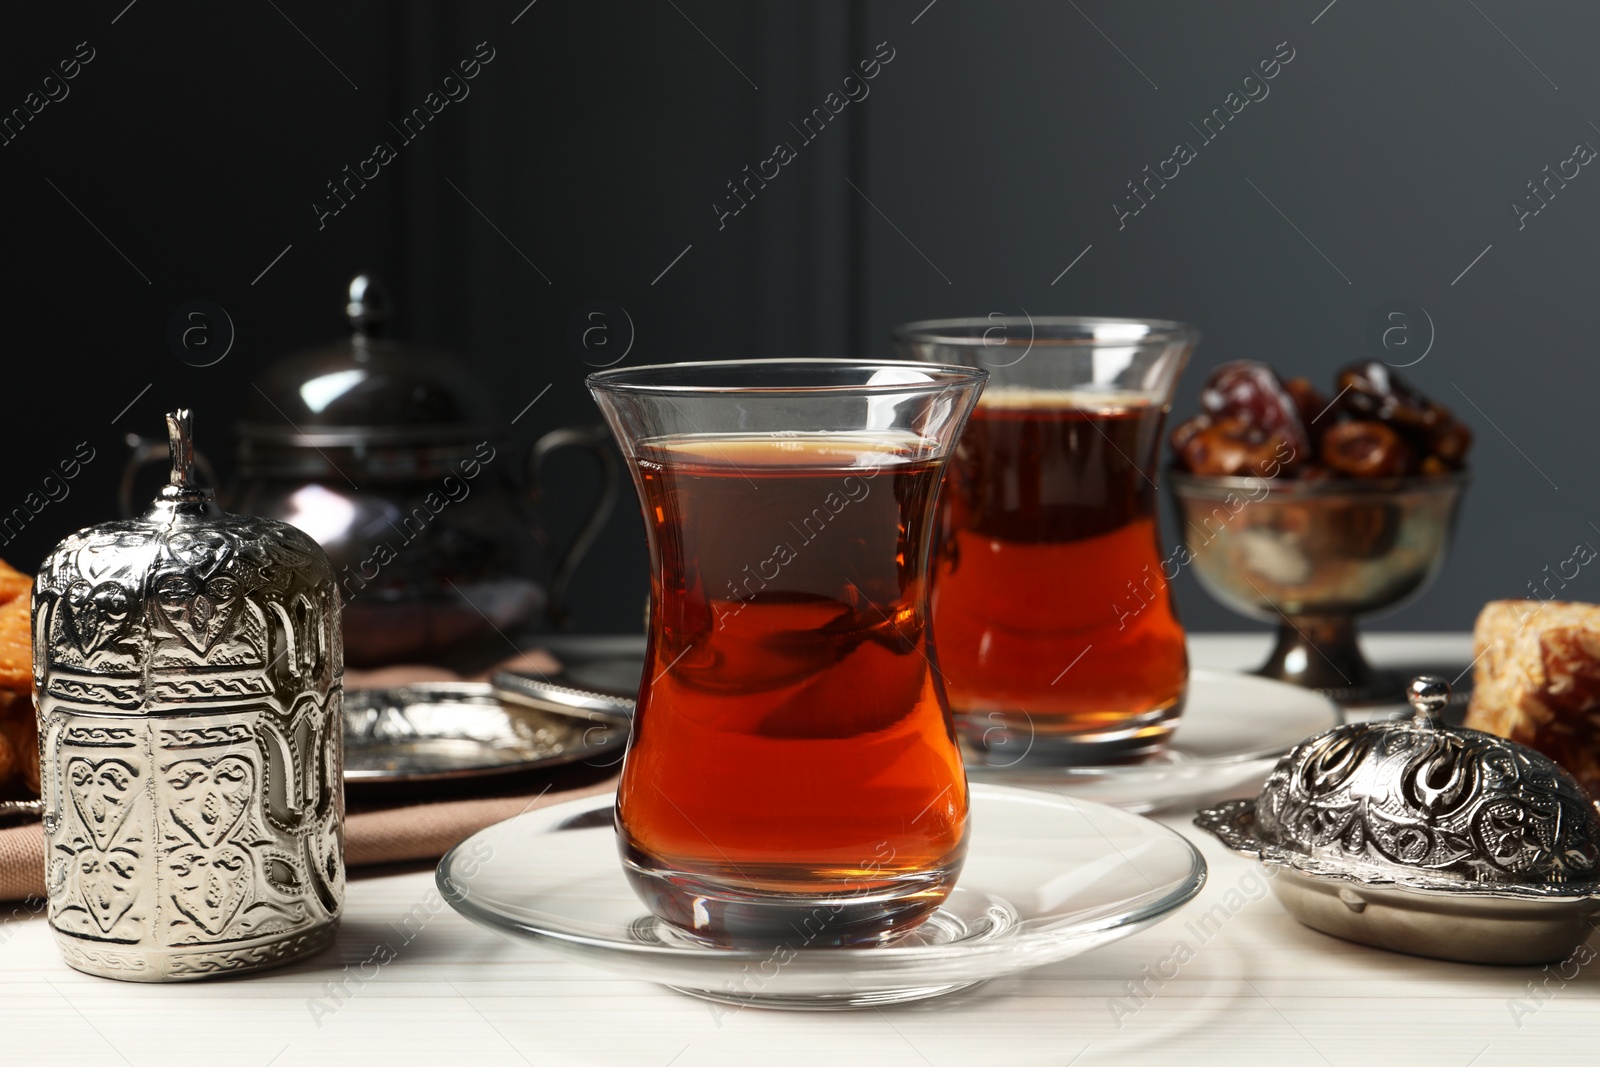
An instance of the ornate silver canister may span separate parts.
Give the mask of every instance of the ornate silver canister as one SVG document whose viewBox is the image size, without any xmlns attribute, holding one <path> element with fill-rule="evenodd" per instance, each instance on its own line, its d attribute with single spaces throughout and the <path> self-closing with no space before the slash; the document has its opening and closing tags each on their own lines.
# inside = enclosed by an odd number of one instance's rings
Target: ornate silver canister
<svg viewBox="0 0 1600 1067">
<path fill-rule="evenodd" d="M 338 596 L 331 567 L 319 546 L 296 528 L 276 521 L 227 514 L 191 478 L 193 451 L 188 410 L 167 416 L 172 458 L 171 480 L 141 518 L 83 529 L 61 543 L 40 569 L 33 600 L 34 663 L 40 718 L 50 923 L 67 964 L 82 971 L 128 981 L 173 981 L 244 972 L 285 963 L 331 943 L 344 894 L 341 698 L 343 669 Z"/>
</svg>

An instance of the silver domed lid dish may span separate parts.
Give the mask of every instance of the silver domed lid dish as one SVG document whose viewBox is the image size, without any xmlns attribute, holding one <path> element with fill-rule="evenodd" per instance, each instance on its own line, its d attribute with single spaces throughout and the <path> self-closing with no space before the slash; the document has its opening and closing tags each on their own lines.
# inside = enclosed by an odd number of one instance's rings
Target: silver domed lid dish
<svg viewBox="0 0 1600 1067">
<path fill-rule="evenodd" d="M 1444 725 L 1438 716 L 1449 701 L 1449 685 L 1439 678 L 1423 677 L 1412 681 L 1408 694 L 1416 713 L 1405 721 L 1345 724 L 1303 742 L 1280 761 L 1255 800 L 1235 800 L 1201 812 L 1195 821 L 1234 850 L 1259 858 L 1274 875 L 1274 893 L 1303 923 L 1342 937 L 1404 952 L 1479 962 L 1527 963 L 1560 958 L 1590 933 L 1586 917 L 1600 911 L 1600 814 L 1573 777 L 1546 756 L 1498 736 Z"/>
</svg>

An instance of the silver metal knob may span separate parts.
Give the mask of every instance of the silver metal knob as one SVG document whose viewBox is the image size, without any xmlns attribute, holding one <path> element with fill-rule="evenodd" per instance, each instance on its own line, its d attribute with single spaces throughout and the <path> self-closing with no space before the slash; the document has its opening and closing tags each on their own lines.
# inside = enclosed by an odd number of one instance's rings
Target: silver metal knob
<svg viewBox="0 0 1600 1067">
<path fill-rule="evenodd" d="M 194 463 L 194 448 L 192 430 L 192 414 L 190 409 L 180 408 L 166 415 L 171 461 L 170 484 L 181 488 L 193 488 L 192 470 Z"/>
<path fill-rule="evenodd" d="M 1451 694 L 1450 684 L 1442 678 L 1423 674 L 1414 678 L 1408 685 L 1407 698 L 1414 710 L 1413 721 L 1418 725 L 1439 726 L 1440 716 L 1449 703 Z"/>
<path fill-rule="evenodd" d="M 353 332 L 358 337 L 377 337 L 388 318 L 388 300 L 383 286 L 371 275 L 363 273 L 356 276 L 350 281 L 347 292 L 346 314 Z"/>
</svg>

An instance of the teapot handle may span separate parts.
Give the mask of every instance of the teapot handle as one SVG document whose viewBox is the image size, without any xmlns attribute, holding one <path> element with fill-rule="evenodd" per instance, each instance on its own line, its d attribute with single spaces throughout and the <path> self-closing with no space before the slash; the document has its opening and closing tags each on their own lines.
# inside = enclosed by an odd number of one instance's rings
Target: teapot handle
<svg viewBox="0 0 1600 1067">
<path fill-rule="evenodd" d="M 590 452 L 600 464 L 601 481 L 600 490 L 585 522 L 559 557 L 552 579 L 547 614 L 553 624 L 561 625 L 567 619 L 566 592 L 576 567 L 596 539 L 615 507 L 620 484 L 620 464 L 610 444 L 610 432 L 604 424 L 555 429 L 538 439 L 529 452 L 526 467 L 526 486 L 530 498 L 537 502 L 540 496 L 539 472 L 545 458 L 551 453 L 566 447 L 578 447 Z"/>
<path fill-rule="evenodd" d="M 133 450 L 123 469 L 118 490 L 119 511 L 122 518 L 129 519 L 134 518 L 133 490 L 137 474 L 143 468 L 153 464 L 170 462 L 170 442 L 166 439 L 145 438 L 137 434 L 130 433 L 125 436 L 125 443 Z M 194 455 L 194 465 L 203 477 L 205 485 L 215 487 L 219 484 L 213 467 L 204 455 L 196 451 Z"/>
</svg>

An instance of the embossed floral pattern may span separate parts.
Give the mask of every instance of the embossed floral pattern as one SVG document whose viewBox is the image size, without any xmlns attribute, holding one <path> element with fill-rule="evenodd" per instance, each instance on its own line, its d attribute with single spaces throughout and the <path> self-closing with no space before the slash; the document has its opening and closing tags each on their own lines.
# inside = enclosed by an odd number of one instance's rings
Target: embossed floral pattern
<svg viewBox="0 0 1600 1067">
<path fill-rule="evenodd" d="M 1303 743 L 1281 761 L 1265 785 L 1254 810 L 1256 836 L 1281 854 L 1381 870 L 1402 868 L 1467 883 L 1558 885 L 1595 882 L 1600 873 L 1600 819 L 1574 780 L 1542 755 L 1479 732 L 1442 730 L 1427 722 L 1349 724 Z"/>
<path fill-rule="evenodd" d="M 51 917 L 72 965 L 121 978 L 195 977 L 274 963 L 326 944 L 343 900 L 342 813 L 338 722 L 342 681 L 337 596 L 325 557 L 304 533 L 276 522 L 200 511 L 99 527 L 67 538 L 42 568 L 35 599 Z"/>
</svg>

